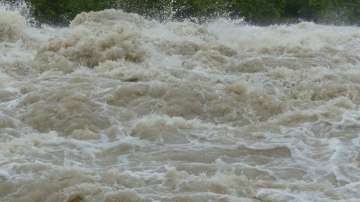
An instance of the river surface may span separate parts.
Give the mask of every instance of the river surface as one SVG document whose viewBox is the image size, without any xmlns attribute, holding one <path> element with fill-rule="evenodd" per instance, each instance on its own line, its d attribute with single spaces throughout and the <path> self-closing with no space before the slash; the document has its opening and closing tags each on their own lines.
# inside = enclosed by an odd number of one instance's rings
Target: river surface
<svg viewBox="0 0 360 202">
<path fill-rule="evenodd" d="M 0 202 L 9 202 L 239 202 L 284 201 L 305 202 L 310 201 L 329 202 L 333 201 L 356 202 L 360 199 L 360 27 L 328 26 L 306 22 L 290 25 L 278 25 L 263 27 L 248 25 L 241 21 L 218 19 L 201 25 L 188 22 L 159 22 L 117 10 L 83 13 L 77 16 L 68 27 L 31 26 L 28 19 L 20 14 L 20 9 L 11 11 L 1 6 L 0 13 Z"/>
</svg>

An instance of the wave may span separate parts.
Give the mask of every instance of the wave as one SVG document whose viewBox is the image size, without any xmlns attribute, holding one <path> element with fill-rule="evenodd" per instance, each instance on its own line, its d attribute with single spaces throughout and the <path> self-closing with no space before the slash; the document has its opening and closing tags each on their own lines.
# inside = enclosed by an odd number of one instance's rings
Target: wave
<svg viewBox="0 0 360 202">
<path fill-rule="evenodd" d="M 360 56 L 360 27 L 322 25 L 306 22 L 290 25 L 277 25 L 262 27 L 220 18 L 204 24 L 171 21 L 162 23 L 115 9 L 79 14 L 68 27 L 34 26 L 18 11 L 1 8 L 0 16 L 0 200 L 6 202 L 19 202 L 144 201 L 355 201 L 359 198 L 360 154 L 359 120 L 360 88 L 359 72 Z"/>
</svg>

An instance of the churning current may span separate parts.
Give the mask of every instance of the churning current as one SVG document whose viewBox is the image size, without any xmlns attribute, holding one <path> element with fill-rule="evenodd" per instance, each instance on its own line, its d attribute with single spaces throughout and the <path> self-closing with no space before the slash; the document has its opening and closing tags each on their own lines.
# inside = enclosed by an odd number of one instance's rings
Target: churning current
<svg viewBox="0 0 360 202">
<path fill-rule="evenodd" d="M 360 194 L 360 27 L 328 26 L 305 22 L 291 25 L 278 25 L 263 27 L 248 25 L 242 22 L 219 19 L 201 25 L 188 22 L 168 22 L 162 23 L 118 10 L 109 10 L 79 14 L 68 27 L 56 28 L 48 26 L 34 27 L 19 12 L 0 8 L 0 202 L 204 202 L 317 201 L 322 202 L 341 201 L 345 202 L 358 201 Z"/>
</svg>

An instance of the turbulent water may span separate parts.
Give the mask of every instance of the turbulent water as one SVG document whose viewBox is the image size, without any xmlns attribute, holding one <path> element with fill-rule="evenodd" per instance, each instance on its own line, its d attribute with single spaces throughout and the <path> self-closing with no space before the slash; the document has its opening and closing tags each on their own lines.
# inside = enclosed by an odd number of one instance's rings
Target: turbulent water
<svg viewBox="0 0 360 202">
<path fill-rule="evenodd" d="M 33 27 L 19 12 L 0 8 L 0 202 L 195 202 L 325 201 L 359 201 L 360 194 L 360 27 L 328 26 L 306 23 L 263 27 L 251 26 L 244 23 L 220 19 L 201 25 L 185 22 L 171 22 L 161 23 L 117 10 L 110 10 L 79 14 L 68 27 L 56 28 L 47 26 Z"/>
</svg>

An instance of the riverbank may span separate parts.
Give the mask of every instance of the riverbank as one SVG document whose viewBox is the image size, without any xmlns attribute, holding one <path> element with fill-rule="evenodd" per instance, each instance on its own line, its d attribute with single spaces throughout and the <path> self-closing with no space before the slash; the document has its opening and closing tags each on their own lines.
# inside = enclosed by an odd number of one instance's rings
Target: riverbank
<svg viewBox="0 0 360 202">
<path fill-rule="evenodd" d="M 127 12 L 135 13 L 162 21 L 171 19 L 176 21 L 187 19 L 200 22 L 210 18 L 219 17 L 225 17 L 234 19 L 243 18 L 249 23 L 260 25 L 276 24 L 286 22 L 295 22 L 301 20 L 330 24 L 341 24 L 352 25 L 359 24 L 360 8 L 360 2 L 349 0 L 331 0 L 327 1 L 319 0 L 304 1 L 290 0 L 181 0 L 114 0 L 104 0 L 100 1 L 94 0 L 81 0 L 77 1 L 69 0 L 26 0 L 22 1 L 14 0 L 5 0 L 2 2 L 13 3 L 26 2 L 31 8 L 32 15 L 39 23 L 43 23 L 57 25 L 66 25 L 78 14 L 82 12 L 97 11 L 109 8 L 121 9 Z"/>
</svg>

